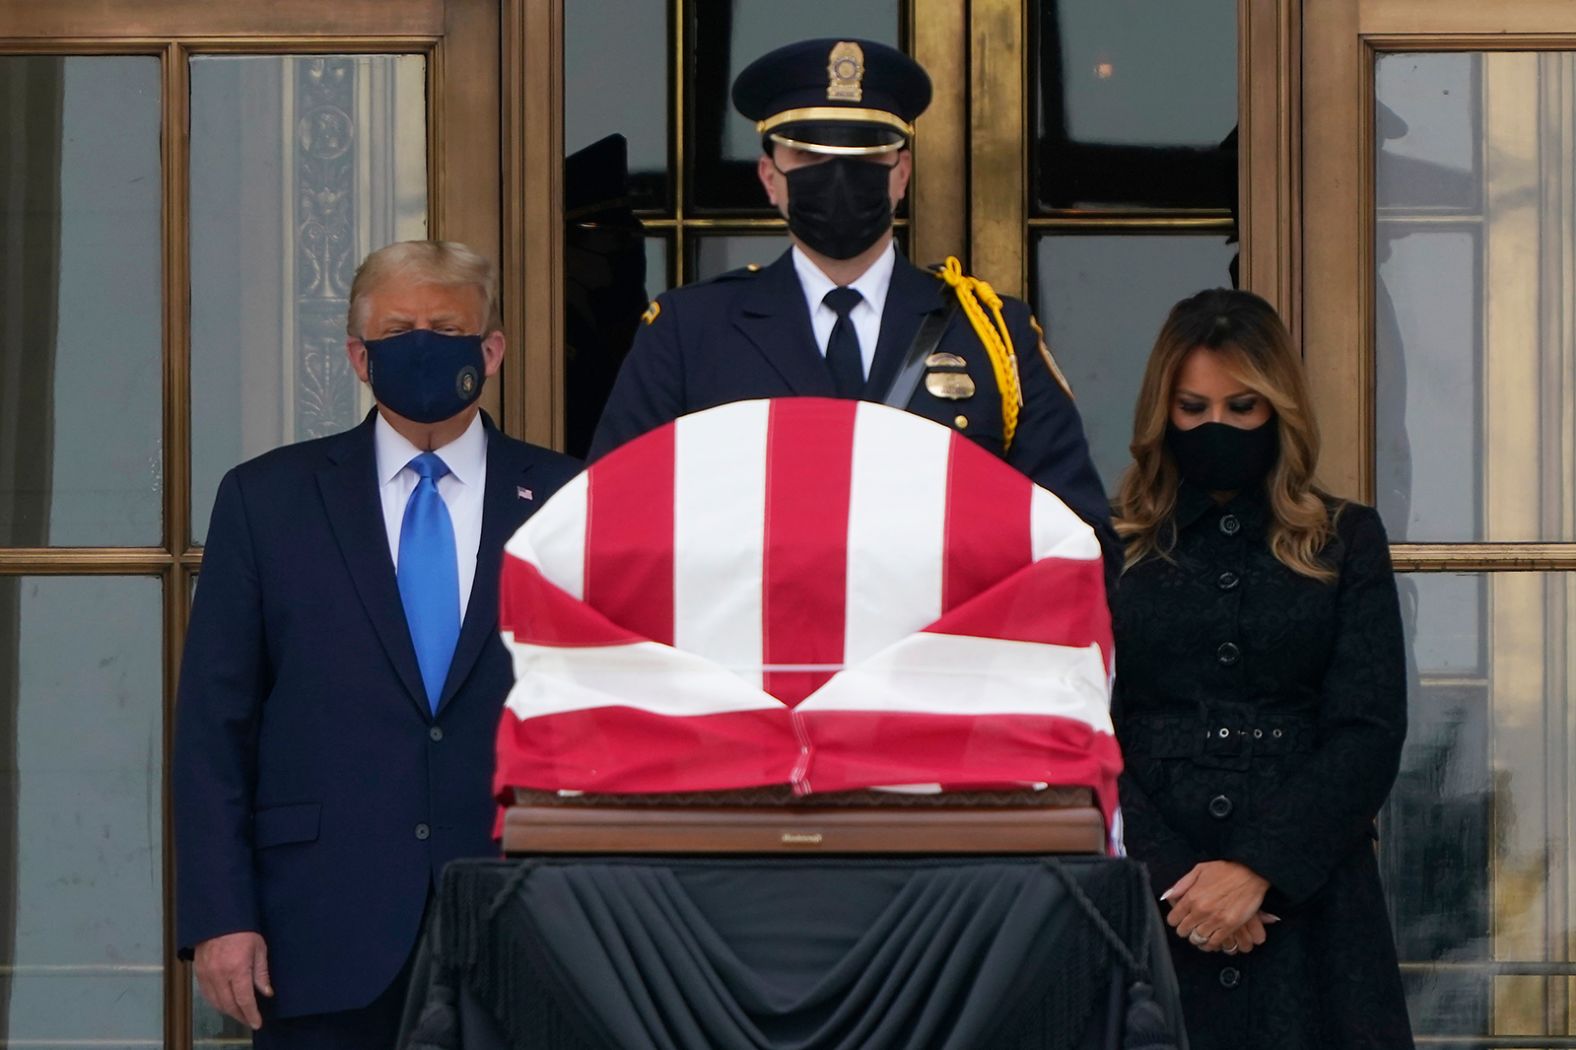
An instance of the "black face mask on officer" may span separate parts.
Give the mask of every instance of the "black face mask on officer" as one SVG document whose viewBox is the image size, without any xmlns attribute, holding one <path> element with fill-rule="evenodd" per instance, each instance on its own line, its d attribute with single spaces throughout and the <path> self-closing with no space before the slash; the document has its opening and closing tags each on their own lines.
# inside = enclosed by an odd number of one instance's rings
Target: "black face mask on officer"
<svg viewBox="0 0 1576 1050">
<path fill-rule="evenodd" d="M 1279 452 L 1278 419 L 1273 417 L 1255 428 L 1247 429 L 1220 422 L 1207 422 L 1185 430 L 1172 423 L 1167 424 L 1166 445 L 1175 458 L 1182 475 L 1187 481 L 1209 491 L 1222 492 L 1241 491 L 1261 482 L 1275 465 Z"/>
<path fill-rule="evenodd" d="M 853 258 L 872 246 L 892 225 L 892 204 L 888 186 L 892 166 L 853 157 L 838 157 L 782 171 L 788 186 L 787 226 L 805 246 L 829 258 L 840 260 Z"/>
</svg>

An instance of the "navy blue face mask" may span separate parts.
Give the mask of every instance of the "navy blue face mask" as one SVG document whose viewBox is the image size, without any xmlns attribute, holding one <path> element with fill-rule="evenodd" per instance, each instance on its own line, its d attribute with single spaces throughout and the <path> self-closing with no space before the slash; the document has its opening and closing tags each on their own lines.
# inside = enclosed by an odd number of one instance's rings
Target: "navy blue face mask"
<svg viewBox="0 0 1576 1050">
<path fill-rule="evenodd" d="M 399 415 L 418 423 L 430 424 L 449 419 L 476 401 L 482 390 L 485 365 L 481 335 L 448 336 L 429 329 L 414 329 L 382 339 L 362 341 L 368 351 L 368 377 L 377 401 Z"/>
</svg>

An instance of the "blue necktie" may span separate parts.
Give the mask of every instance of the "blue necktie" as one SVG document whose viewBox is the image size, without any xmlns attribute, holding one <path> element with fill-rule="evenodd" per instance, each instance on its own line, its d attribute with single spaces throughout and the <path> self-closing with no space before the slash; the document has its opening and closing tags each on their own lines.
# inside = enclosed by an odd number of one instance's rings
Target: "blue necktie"
<svg viewBox="0 0 1576 1050">
<path fill-rule="evenodd" d="M 849 315 L 852 309 L 864 300 L 861 293 L 851 287 L 836 287 L 823 296 L 823 303 L 836 313 L 837 318 L 828 341 L 826 359 L 832 373 L 837 396 L 845 398 L 859 398 L 864 389 L 865 383 L 863 360 L 857 333 Z"/>
<path fill-rule="evenodd" d="M 400 535 L 397 581 L 430 708 L 436 712 L 460 632 L 460 608 L 456 542 L 451 517 L 437 487 L 437 480 L 451 472 L 442 459 L 432 452 L 419 454 L 407 465 L 420 477 L 404 511 Z"/>
</svg>

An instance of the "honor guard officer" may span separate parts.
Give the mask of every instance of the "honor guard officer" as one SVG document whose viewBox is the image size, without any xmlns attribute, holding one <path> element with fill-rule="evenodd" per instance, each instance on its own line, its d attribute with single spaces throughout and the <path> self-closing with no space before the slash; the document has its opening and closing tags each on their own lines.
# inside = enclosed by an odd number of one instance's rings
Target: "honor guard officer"
<svg viewBox="0 0 1576 1050">
<path fill-rule="evenodd" d="M 651 303 L 601 417 L 591 450 L 592 459 L 683 414 L 733 401 L 798 395 L 861 398 L 899 406 L 964 433 L 1055 494 L 1096 529 L 1112 569 L 1120 563 L 1103 490 L 1069 389 L 1026 305 L 963 273 L 955 258 L 934 269 L 919 269 L 897 252 L 893 239 L 893 209 L 905 194 L 911 173 L 913 122 L 931 101 L 931 83 L 924 69 L 900 51 L 871 41 L 822 39 L 796 43 L 768 53 L 741 72 L 732 89 L 735 108 L 756 123 L 764 145 L 757 172 L 768 199 L 786 218 L 792 247 L 769 266 L 742 269 L 664 293 Z"/>
</svg>

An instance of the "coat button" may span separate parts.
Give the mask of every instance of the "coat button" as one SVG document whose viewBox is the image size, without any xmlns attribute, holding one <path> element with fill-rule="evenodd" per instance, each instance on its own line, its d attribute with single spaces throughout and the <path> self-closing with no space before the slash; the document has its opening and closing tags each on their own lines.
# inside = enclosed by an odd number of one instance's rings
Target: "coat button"
<svg viewBox="0 0 1576 1050">
<path fill-rule="evenodd" d="M 1221 969 L 1218 976 L 1219 983 L 1224 988 L 1229 990 L 1237 988 L 1241 981 L 1241 972 L 1235 967 L 1228 966 Z"/>
<path fill-rule="evenodd" d="M 1230 798 L 1224 795 L 1217 795 L 1208 802 L 1208 811 L 1211 816 L 1217 819 L 1224 819 L 1230 815 L 1233 808 L 1233 804 Z"/>
<path fill-rule="evenodd" d="M 1231 571 L 1221 572 L 1217 579 L 1217 586 L 1223 591 L 1229 591 L 1237 587 L 1239 582 L 1239 578 L 1237 574 Z"/>
<path fill-rule="evenodd" d="M 425 841 L 430 838 L 431 830 L 428 824 L 424 823 L 418 823 L 415 828 L 415 836 L 417 840 Z"/>
<path fill-rule="evenodd" d="M 444 737 L 444 733 L 441 727 L 435 725 L 429 728 L 429 738 L 434 742 L 441 741 Z"/>
<path fill-rule="evenodd" d="M 1226 666 L 1231 666 L 1236 664 L 1240 658 L 1240 650 L 1236 644 L 1231 642 L 1224 642 L 1217 648 L 1217 659 L 1220 664 Z"/>
<path fill-rule="evenodd" d="M 1219 520 L 1219 528 L 1222 533 L 1227 536 L 1235 536 L 1240 531 L 1241 525 L 1239 519 L 1234 515 L 1230 514 L 1226 514 Z"/>
</svg>

